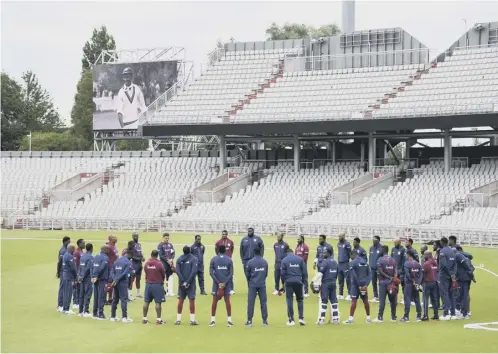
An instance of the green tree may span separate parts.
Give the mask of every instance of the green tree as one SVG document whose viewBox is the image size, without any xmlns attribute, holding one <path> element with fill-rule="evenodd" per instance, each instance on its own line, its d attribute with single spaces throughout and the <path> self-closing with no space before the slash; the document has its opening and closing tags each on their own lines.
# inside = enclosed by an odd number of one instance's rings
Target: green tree
<svg viewBox="0 0 498 354">
<path fill-rule="evenodd" d="M 98 30 L 96 27 L 93 31 L 91 39 L 84 44 L 83 51 L 82 66 L 82 70 L 87 70 L 91 69 L 91 67 L 97 60 L 102 52 L 102 51 L 106 50 L 111 51 L 116 49 L 116 44 L 113 36 L 108 33 L 106 26 L 101 26 Z"/>
<path fill-rule="evenodd" d="M 35 132 L 31 134 L 31 151 L 70 151 L 75 150 L 74 147 L 75 143 L 74 138 L 70 133 L 68 130 L 61 132 Z M 21 141 L 19 150 L 24 151 L 29 151 L 29 137 L 26 135 L 24 135 Z"/>
<path fill-rule="evenodd" d="M 54 105 L 50 94 L 44 89 L 41 86 L 36 75 L 31 71 L 27 71 L 22 75 L 23 109 L 23 113 L 27 120 L 26 130 L 31 131 L 51 131 L 55 129 L 61 128 L 63 124 L 60 118 L 59 114 Z"/>
<path fill-rule="evenodd" d="M 2 85 L 2 97 L 1 101 L 2 109 L 2 150 L 18 150 L 21 139 L 31 131 L 35 132 L 42 131 L 52 131 L 64 127 L 50 95 L 40 84 L 35 74 L 29 70 L 23 74 L 21 83 L 10 77 L 6 73 L 2 73 L 1 83 Z"/>
<path fill-rule="evenodd" d="M 1 76 L 1 150 L 18 150 L 22 136 L 26 131 L 26 125 L 25 118 L 23 114 L 23 96 L 21 86 L 13 79 L 9 77 L 7 73 L 2 73 Z"/>
<path fill-rule="evenodd" d="M 273 22 L 266 30 L 267 40 L 277 40 L 298 39 L 309 38 L 328 37 L 336 35 L 340 33 L 339 27 L 335 24 L 330 24 L 321 26 L 318 28 L 302 24 L 292 23 L 285 23 L 284 25 L 280 26 Z"/>
<path fill-rule="evenodd" d="M 75 148 L 82 150 L 87 150 L 92 148 L 93 140 L 93 75 L 91 70 L 86 70 L 82 72 L 80 80 L 77 85 L 77 92 L 75 96 L 75 101 L 71 113 L 71 123 L 72 121 L 71 134 L 77 139 Z"/>
</svg>

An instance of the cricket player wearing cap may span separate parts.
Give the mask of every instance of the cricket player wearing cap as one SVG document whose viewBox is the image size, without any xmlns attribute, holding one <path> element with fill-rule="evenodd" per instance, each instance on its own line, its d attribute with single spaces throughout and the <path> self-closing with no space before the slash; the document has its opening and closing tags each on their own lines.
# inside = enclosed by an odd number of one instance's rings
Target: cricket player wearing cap
<svg viewBox="0 0 498 354">
<path fill-rule="evenodd" d="M 138 129 L 139 115 L 147 111 L 143 94 L 139 86 L 132 83 L 133 75 L 133 71 L 131 67 L 124 68 L 123 75 L 124 84 L 118 94 L 117 112 L 119 121 L 121 128 L 134 129 Z"/>
<path fill-rule="evenodd" d="M 218 301 L 223 297 L 225 301 L 227 314 L 227 327 L 232 327 L 233 325 L 231 314 L 231 309 L 230 294 L 233 277 L 233 263 L 230 257 L 225 256 L 226 247 L 223 245 L 218 246 L 218 254 L 210 260 L 210 274 L 213 280 L 212 294 L 213 296 L 211 314 L 211 320 L 209 326 L 211 327 L 215 326 L 216 318 L 215 320 L 217 305 Z"/>
</svg>

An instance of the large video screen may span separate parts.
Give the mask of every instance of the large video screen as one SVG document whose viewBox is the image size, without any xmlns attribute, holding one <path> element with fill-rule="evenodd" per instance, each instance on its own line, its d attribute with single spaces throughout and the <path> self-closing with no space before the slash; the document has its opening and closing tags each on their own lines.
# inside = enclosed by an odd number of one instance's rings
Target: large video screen
<svg viewBox="0 0 498 354">
<path fill-rule="evenodd" d="M 162 61 L 158 62 L 129 63 L 94 65 L 93 70 L 93 130 L 138 130 L 138 125 L 144 121 L 138 121 L 142 112 L 147 111 L 147 107 L 172 86 L 177 82 L 177 61 Z"/>
</svg>

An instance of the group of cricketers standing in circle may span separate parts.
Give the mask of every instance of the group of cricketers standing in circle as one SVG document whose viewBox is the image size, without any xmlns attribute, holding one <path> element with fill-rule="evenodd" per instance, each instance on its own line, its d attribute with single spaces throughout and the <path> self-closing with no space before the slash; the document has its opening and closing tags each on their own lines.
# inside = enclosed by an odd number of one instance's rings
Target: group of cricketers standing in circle
<svg viewBox="0 0 498 354">
<path fill-rule="evenodd" d="M 397 321 L 398 290 L 403 290 L 404 313 L 399 322 L 409 322 L 410 305 L 415 304 L 416 321 L 429 321 L 429 299 L 434 312 L 433 320 L 453 320 L 470 318 L 470 282 L 475 281 L 471 255 L 463 251 L 453 236 L 432 242 L 434 255 L 424 245 L 421 250 L 423 257 L 422 265 L 411 239 L 407 239 L 404 247 L 396 240 L 389 256 L 389 246 L 380 244 L 380 236 L 374 236 L 368 256 L 359 238 L 355 238 L 352 246 L 341 233 L 337 245 L 338 255 L 334 259 L 334 247 L 327 242 L 325 235 L 320 235 L 313 268 L 317 271 L 308 286 L 307 260 L 310 252 L 303 235 L 298 236 L 295 253 L 284 239 L 284 234 L 279 234 L 273 247 L 275 255 L 274 274 L 275 287 L 272 295 L 286 295 L 288 326 L 295 326 L 293 299 L 297 302 L 299 324 L 304 326 L 304 298 L 309 296 L 308 288 L 319 297 L 317 324 L 324 326 L 327 309 L 330 302 L 330 323 L 340 324 L 338 299 L 351 300 L 349 318 L 342 323 L 353 324 L 358 299 L 362 300 L 367 315 L 366 322 L 371 323 L 368 287 L 372 282 L 374 297 L 370 302 L 379 302 L 379 312 L 373 322 L 382 323 L 387 296 L 390 305 L 392 321 Z M 137 298 L 144 298 L 142 323 L 149 323 L 147 316 L 150 303 L 155 301 L 156 324 L 164 324 L 161 314 L 166 295 L 173 296 L 173 273 L 178 277 L 178 300 L 176 325 L 181 325 L 184 300 L 189 299 L 190 325 L 199 325 L 195 317 L 196 277 L 199 284 L 201 295 L 207 295 L 204 284 L 204 246 L 197 234 L 192 245 L 182 247 L 183 254 L 175 260 L 175 250 L 166 233 L 145 264 L 138 233 L 135 232 L 120 256 L 116 246 L 117 238 L 111 234 L 97 255 L 93 256 L 93 245 L 80 238 L 74 246 L 68 236 L 63 237 L 57 265 L 57 276 L 60 280 L 57 311 L 69 315 L 77 314 L 70 309 L 71 299 L 74 309 L 78 309 L 78 316 L 106 320 L 104 305 L 111 305 L 110 321 L 134 322 L 128 315 L 127 303 L 133 300 L 132 288 L 135 283 Z M 252 227 L 240 243 L 240 255 L 248 287 L 247 319 L 246 326 L 252 326 L 256 297 L 260 300 L 263 325 L 268 326 L 266 279 L 269 271 L 268 263 L 264 258 L 264 240 L 255 234 Z M 232 327 L 230 296 L 234 294 L 234 268 L 232 257 L 235 245 L 225 230 L 215 245 L 216 255 L 210 260 L 209 273 L 213 281 L 210 326 L 216 326 L 216 311 L 219 300 L 224 299 L 227 313 L 227 326 Z M 145 272 L 145 292 L 141 294 L 141 272 Z M 115 316 L 120 302 L 123 319 Z M 439 316 L 440 298 L 442 302 L 443 316 Z M 423 293 L 423 315 L 419 293 Z M 90 300 L 93 295 L 93 308 L 90 314 Z"/>
</svg>

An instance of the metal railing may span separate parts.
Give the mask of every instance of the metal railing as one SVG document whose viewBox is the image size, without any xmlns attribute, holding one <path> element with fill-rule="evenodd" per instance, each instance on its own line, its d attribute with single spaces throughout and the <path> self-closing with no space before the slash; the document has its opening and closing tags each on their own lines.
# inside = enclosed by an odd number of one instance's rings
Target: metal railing
<svg viewBox="0 0 498 354">
<path fill-rule="evenodd" d="M 429 63 L 431 55 L 433 55 L 437 52 L 428 48 L 377 52 L 351 53 L 330 55 L 295 57 L 285 57 L 284 62 L 285 72 L 304 71 L 336 70 L 347 69 L 354 69 L 375 68 L 387 66 L 408 65 L 420 65 L 420 69 L 425 69 L 425 64 Z"/>
<path fill-rule="evenodd" d="M 152 123 L 155 119 L 155 114 L 165 106 L 167 102 L 177 95 L 180 90 L 179 83 L 178 81 L 166 91 L 147 107 L 147 112 L 141 112 L 139 116 L 139 124 Z"/>
<path fill-rule="evenodd" d="M 249 220 L 239 221 L 219 219 L 209 219 L 179 220 L 175 217 L 159 218 L 109 218 L 37 217 L 26 215 L 17 217 L 9 224 L 18 229 L 55 230 L 130 231 L 142 230 L 147 232 L 200 233 L 218 233 L 225 229 L 232 234 L 246 233 L 248 227 L 253 227 L 259 235 L 272 235 L 276 232 L 283 231 L 291 235 L 304 234 L 315 238 L 322 233 L 335 237 L 339 232 L 346 232 L 349 238 L 355 237 L 366 238 L 380 234 L 383 240 L 390 241 L 400 237 L 411 238 L 418 243 L 427 242 L 445 236 L 456 235 L 461 245 L 488 247 L 498 247 L 498 229 L 480 229 L 443 227 L 434 225 L 402 225 L 378 224 L 366 225 L 346 223 L 281 220 L 273 222 L 265 222 L 258 220 Z"/>
</svg>

